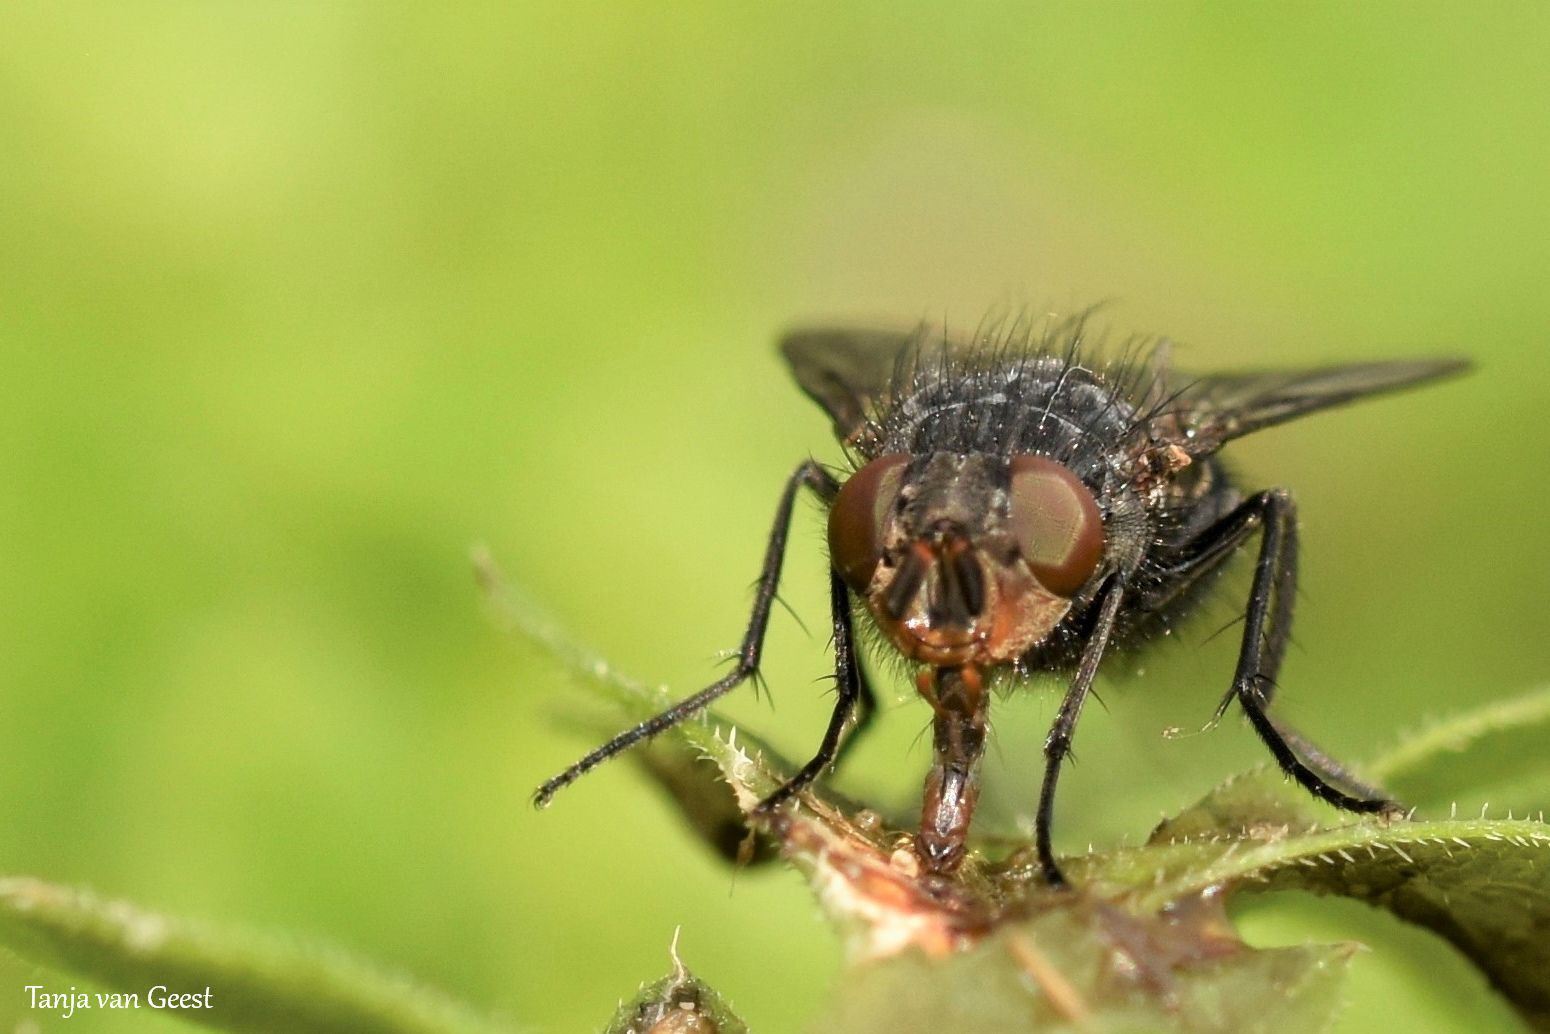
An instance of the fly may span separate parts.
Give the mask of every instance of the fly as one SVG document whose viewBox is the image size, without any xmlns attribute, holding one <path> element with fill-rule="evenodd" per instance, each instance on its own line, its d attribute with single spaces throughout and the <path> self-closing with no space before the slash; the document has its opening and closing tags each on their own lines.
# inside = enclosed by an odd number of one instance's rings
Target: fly
<svg viewBox="0 0 1550 1034">
<path fill-rule="evenodd" d="M 978 792 L 992 681 L 1049 673 L 1068 676 L 1068 687 L 1043 748 L 1045 764 L 1035 823 L 1038 858 L 1050 885 L 1066 883 L 1050 844 L 1057 778 L 1102 659 L 1112 647 L 1156 638 L 1182 619 L 1242 545 L 1259 540 L 1235 672 L 1217 716 L 1236 702 L 1282 770 L 1311 794 L 1341 809 L 1371 813 L 1403 810 L 1377 790 L 1364 785 L 1268 712 L 1292 625 L 1298 533 L 1293 497 L 1280 487 L 1245 495 L 1225 472 L 1216 454 L 1228 441 L 1318 410 L 1461 373 L 1468 362 L 1450 358 L 1355 364 L 1307 370 L 1190 377 L 1171 370 L 1163 346 L 1104 363 L 1088 357 L 1080 318 L 1049 328 L 958 343 L 926 332 L 818 328 L 789 334 L 780 349 L 798 383 L 828 414 L 851 462 L 839 475 L 810 459 L 797 466 L 780 495 L 747 628 L 734 666 L 721 680 L 608 741 L 538 789 L 538 806 L 595 765 L 688 718 L 755 675 L 782 565 L 795 496 L 809 489 L 827 506 L 830 592 L 837 693 L 832 715 L 815 756 L 757 808 L 767 815 L 814 782 L 869 723 L 876 701 L 858 659 L 856 620 L 868 621 L 916 670 L 915 687 L 933 710 L 933 762 L 926 778 L 915 850 L 925 871 L 949 876 L 962 864 Z"/>
</svg>

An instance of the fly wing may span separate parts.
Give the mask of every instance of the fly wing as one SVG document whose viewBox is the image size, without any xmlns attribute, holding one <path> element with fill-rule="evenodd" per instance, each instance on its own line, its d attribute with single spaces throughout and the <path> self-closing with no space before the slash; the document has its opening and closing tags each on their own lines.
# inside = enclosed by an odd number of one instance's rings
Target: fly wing
<svg viewBox="0 0 1550 1034">
<path fill-rule="evenodd" d="M 1154 431 L 1159 437 L 1172 438 L 1192 456 L 1210 454 L 1232 439 L 1323 409 L 1457 375 L 1469 369 L 1469 361 L 1457 357 L 1345 365 L 1301 371 L 1228 374 L 1186 380 L 1160 401 L 1151 419 Z"/>
<path fill-rule="evenodd" d="M 845 441 L 863 429 L 878 403 L 885 398 L 926 335 L 924 326 L 909 330 L 858 329 L 829 327 L 796 329 L 783 337 L 779 347 L 800 387 L 819 404 L 832 419 L 836 436 Z"/>
</svg>

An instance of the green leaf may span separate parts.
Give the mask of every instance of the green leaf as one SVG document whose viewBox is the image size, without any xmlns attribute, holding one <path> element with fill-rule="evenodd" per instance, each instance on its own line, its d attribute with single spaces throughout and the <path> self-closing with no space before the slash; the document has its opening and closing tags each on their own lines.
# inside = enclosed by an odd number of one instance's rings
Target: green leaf
<svg viewBox="0 0 1550 1034">
<path fill-rule="evenodd" d="M 1372 777 L 1381 781 L 1405 777 L 1430 768 L 1445 767 L 1457 770 L 1457 756 L 1494 736 L 1518 730 L 1530 730 L 1550 724 L 1550 686 L 1540 690 L 1496 702 L 1429 725 L 1420 731 L 1405 737 L 1395 747 L 1364 767 Z"/>
<path fill-rule="evenodd" d="M 1237 778 L 1158 830 L 1149 846 L 1089 861 L 1093 881 L 1113 892 L 1144 885 L 1133 899 L 1139 909 L 1155 908 L 1214 886 L 1239 886 L 1256 891 L 1299 889 L 1360 899 L 1444 936 L 1477 965 L 1528 1022 L 1541 1029 L 1550 1028 L 1550 969 L 1545 948 L 1550 938 L 1550 825 L 1530 819 L 1349 820 L 1335 824 L 1319 824 L 1329 813 L 1271 769 Z"/>
<path fill-rule="evenodd" d="M 850 967 L 837 981 L 833 1001 L 814 1026 L 814 1031 L 901 1032 L 956 1030 L 1011 1032 L 1055 1030 L 1138 1031 L 1319 1031 L 1334 1014 L 1351 945 L 1319 946 L 1257 951 L 1240 942 L 1224 915 L 1220 888 L 1207 887 L 1171 895 L 1164 904 L 1136 904 L 1136 888 L 1150 885 L 1151 872 L 1120 867 L 1127 884 L 1112 887 L 1103 880 L 1112 856 L 1092 856 L 1075 890 L 1054 890 L 1043 884 L 1020 854 L 998 865 L 971 858 L 953 880 L 921 874 L 906 835 L 882 829 L 868 812 L 852 818 L 816 800 L 779 815 L 771 824 L 793 863 L 807 875 L 824 910 L 844 935 Z M 1209 841 L 1199 847 L 1203 858 L 1221 850 Z"/>
<path fill-rule="evenodd" d="M 908 850 L 889 855 L 890 838 L 821 812 L 787 817 L 781 829 L 795 862 L 809 872 L 824 906 L 847 933 L 852 958 L 883 957 L 890 961 L 863 964 L 847 979 L 828 1019 L 844 1029 L 893 1002 L 914 1001 L 896 1019 L 924 1011 L 946 1023 L 974 1023 L 981 1029 L 1022 1030 L 1014 974 L 994 978 L 999 958 L 980 955 L 1034 913 L 1034 923 L 1075 923 L 1030 939 L 1046 948 L 1050 970 L 1061 975 L 1101 1030 L 1122 1028 L 1132 1020 L 1106 997 L 1101 971 L 1082 959 L 1103 956 L 1103 925 L 1081 915 L 1095 901 L 1136 925 L 1142 944 L 1156 945 L 1159 931 L 1201 902 L 1236 889 L 1259 891 L 1297 889 L 1358 898 L 1443 935 L 1478 966 L 1530 1024 L 1550 1029 L 1550 971 L 1544 949 L 1550 934 L 1550 826 L 1526 819 L 1435 819 L 1415 821 L 1351 816 L 1319 803 L 1273 768 L 1240 775 L 1159 828 L 1145 846 L 1068 860 L 1067 868 L 1080 893 L 1054 893 L 1042 884 L 1026 849 L 995 865 L 972 859 L 956 881 L 940 886 L 914 877 Z M 1227 966 L 1204 976 L 1185 967 L 1203 996 L 1222 993 L 1225 1001 L 1255 1000 L 1271 961 L 1242 957 L 1240 971 Z M 1292 1003 L 1309 1029 L 1318 1029 L 1333 1000 L 1332 984 L 1311 980 L 1284 986 L 1308 997 Z M 919 996 L 923 970 L 949 973 L 966 964 L 959 986 Z M 1151 1024 L 1185 1022 L 1154 1001 Z M 1189 1015 L 1213 1023 L 1211 1009 L 1192 1000 Z M 1184 925 L 1183 937 L 1209 941 L 1212 931 Z M 1247 1017 L 1223 1014 L 1223 1023 L 1247 1022 Z M 1329 969 L 1328 955 L 1305 963 Z M 1039 1022 L 1077 1022 L 1050 1018 L 1047 1007 Z"/>
<path fill-rule="evenodd" d="M 210 991 L 210 1010 L 167 1012 L 172 1016 L 224 1030 L 318 1034 L 492 1034 L 505 1030 L 441 995 L 362 964 L 337 951 L 302 943 L 213 928 L 26 877 L 0 878 L 0 942 L 29 961 L 75 973 L 108 989 L 138 993 L 145 1009 L 147 990 L 163 984 L 174 993 Z"/>
<path fill-rule="evenodd" d="M 888 831 L 871 812 L 847 812 L 807 794 L 768 824 L 787 856 L 811 880 L 820 903 L 845 936 L 851 965 L 815 1030 L 877 1031 L 1174 1030 L 1321 1030 L 1331 1021 L 1350 948 L 1338 945 L 1255 951 L 1238 942 L 1224 916 L 1209 914 L 1234 890 L 1296 889 L 1357 898 L 1438 933 L 1469 957 L 1532 1025 L 1550 1030 L 1550 863 L 1550 826 L 1526 819 L 1389 819 L 1342 814 L 1316 801 L 1273 769 L 1263 767 L 1236 778 L 1160 826 L 1145 845 L 1064 861 L 1079 892 L 1055 892 L 1041 882 L 1026 845 L 997 862 L 973 855 L 954 880 L 919 875 L 906 831 Z M 676 727 L 660 761 L 648 763 L 691 817 L 713 815 L 724 844 L 727 796 L 706 785 L 712 759 L 744 812 L 779 783 L 782 766 L 744 736 L 708 717 Z M 1505 736 L 1538 734 L 1550 720 L 1549 689 L 1433 725 L 1364 769 L 1385 782 L 1421 781 L 1428 773 L 1459 782 L 1458 753 Z M 501 583 L 485 560 L 480 572 L 507 624 L 640 717 L 667 703 L 555 633 L 538 612 Z M 1523 753 L 1509 751 L 1513 774 L 1521 770 Z"/>
<path fill-rule="evenodd" d="M 867 1034 L 935 1034 L 942 1031 L 973 1031 L 977 1034 L 1033 1034 L 1037 1032 L 1249 1032 L 1305 1034 L 1326 1029 L 1338 1009 L 1340 988 L 1354 945 L 1255 950 L 1244 946 L 1223 929 L 1209 930 L 1199 923 L 1144 920 L 1084 897 L 1029 920 L 1001 923 L 994 934 L 966 949 L 935 957 L 917 949 L 853 967 L 841 979 L 832 1004 L 809 1029 Z"/>
<path fill-rule="evenodd" d="M 1550 798 L 1550 753 L 1543 749 L 1546 727 L 1550 725 L 1550 687 L 1538 691 L 1500 701 L 1428 725 L 1402 738 L 1394 748 L 1364 767 L 1364 771 L 1393 788 L 1404 801 L 1425 805 L 1445 805 L 1465 799 L 1491 803 L 1496 811 L 1507 808 L 1540 810 Z"/>
</svg>

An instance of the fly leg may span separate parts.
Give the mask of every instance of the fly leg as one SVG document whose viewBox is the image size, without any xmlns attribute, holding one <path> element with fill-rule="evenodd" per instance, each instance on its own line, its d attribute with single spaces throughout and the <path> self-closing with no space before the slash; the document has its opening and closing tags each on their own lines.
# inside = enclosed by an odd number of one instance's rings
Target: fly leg
<svg viewBox="0 0 1550 1034">
<path fill-rule="evenodd" d="M 916 852 L 929 873 L 950 874 L 958 868 L 965 854 L 967 833 L 979 792 L 979 764 L 984 751 L 989 696 L 977 669 L 970 667 L 936 669 L 922 672 L 916 681 L 920 692 L 933 706 L 933 738 L 934 762 L 925 782 L 921 827 L 916 839 Z"/>
<path fill-rule="evenodd" d="M 837 570 L 830 569 L 830 587 L 836 671 L 836 701 L 829 723 L 816 755 L 784 784 L 758 805 L 757 814 L 767 814 L 811 784 L 863 731 L 875 710 L 875 697 L 860 667 L 856 653 L 848 590 Z M 844 738 L 845 725 L 853 714 L 857 718 L 850 737 Z"/>
<path fill-rule="evenodd" d="M 1075 728 L 1113 629 L 1123 593 L 1119 576 L 1112 574 L 1098 596 L 1097 612 L 1092 631 L 1087 638 L 1074 676 L 1044 744 L 1045 766 L 1036 818 L 1036 846 L 1041 869 L 1046 880 L 1052 886 L 1064 886 L 1067 882 L 1053 855 L 1051 832 L 1055 794 L 1061 765 L 1069 754 Z"/>
<path fill-rule="evenodd" d="M 1223 561 L 1257 529 L 1262 533 L 1232 687 L 1216 711 L 1220 718 L 1235 699 L 1282 770 L 1314 796 L 1344 810 L 1369 813 L 1402 811 L 1403 807 L 1352 776 L 1309 741 L 1279 724 L 1267 714 L 1289 638 L 1296 583 L 1297 543 L 1294 502 L 1286 491 L 1274 488 L 1251 497 L 1200 535 L 1161 582 L 1164 588 L 1141 600 L 1143 606 L 1155 609 L 1165 604 L 1196 578 Z M 1353 792 L 1342 791 L 1335 783 L 1345 783 Z"/>
<path fill-rule="evenodd" d="M 1276 729 L 1303 761 L 1327 781 L 1341 787 L 1362 798 L 1380 800 L 1390 805 L 1390 810 L 1397 814 L 1406 810 L 1402 804 L 1388 799 L 1386 791 L 1365 781 L 1342 763 L 1328 755 L 1320 748 L 1300 733 L 1273 716 L 1269 716 Z"/>
<path fill-rule="evenodd" d="M 546 807 L 557 792 L 603 762 L 681 722 L 699 713 L 717 699 L 753 676 L 757 671 L 768 621 L 777 590 L 795 497 L 798 489 L 805 486 L 827 501 L 832 501 L 838 490 L 838 482 L 815 461 L 810 459 L 801 464 L 787 480 L 779 500 L 755 591 L 753 608 L 733 669 L 716 682 L 654 716 L 615 736 L 539 787 L 532 798 L 536 807 Z"/>
</svg>

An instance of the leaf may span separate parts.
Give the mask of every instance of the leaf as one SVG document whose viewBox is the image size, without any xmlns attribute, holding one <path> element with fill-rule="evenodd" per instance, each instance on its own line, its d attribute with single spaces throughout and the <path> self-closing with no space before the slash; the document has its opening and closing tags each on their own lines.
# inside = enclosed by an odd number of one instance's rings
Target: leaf
<svg viewBox="0 0 1550 1034">
<path fill-rule="evenodd" d="M 733 1012 L 724 999 L 684 966 L 678 955 L 675 935 L 672 956 L 673 969 L 667 976 L 642 988 L 633 1000 L 620 1006 L 603 1034 L 747 1034 L 747 1027 Z"/>
<path fill-rule="evenodd" d="M 1160 826 L 1145 845 L 1064 861 L 1079 892 L 1054 892 L 1040 881 L 1030 846 L 1017 847 L 999 863 L 973 854 L 951 881 L 919 874 L 906 831 L 888 831 L 872 813 L 845 812 L 808 794 L 767 824 L 788 858 L 809 877 L 821 904 L 845 936 L 851 965 L 816 1030 L 878 1031 L 1171 1030 L 1320 1030 L 1331 1020 L 1350 948 L 1338 945 L 1255 951 L 1238 942 L 1224 916 L 1203 922 L 1198 918 L 1234 890 L 1296 889 L 1358 898 L 1442 935 L 1474 962 L 1531 1025 L 1550 1031 L 1550 854 L 1550 826 L 1526 819 L 1385 819 L 1350 816 L 1316 801 L 1273 769 L 1261 768 L 1234 779 Z M 1385 783 L 1441 773 L 1458 783 L 1457 753 L 1503 736 L 1536 734 L 1550 719 L 1550 689 L 1433 725 L 1365 769 Z M 714 760 L 744 811 L 778 785 L 780 768 L 765 762 L 762 750 L 706 719 L 675 728 L 681 744 L 657 777 L 693 815 L 706 809 L 702 757 Z M 557 636 L 521 601 L 505 608 L 515 628 L 640 715 L 665 703 Z M 1523 768 L 1520 754 L 1507 760 L 1513 773 Z"/>
<path fill-rule="evenodd" d="M 1423 730 L 1405 737 L 1397 746 L 1364 767 L 1376 779 L 1384 781 L 1441 765 L 1454 767 L 1455 755 L 1476 746 L 1493 735 L 1550 724 L 1550 686 L 1521 696 L 1499 701 L 1430 725 Z"/>
<path fill-rule="evenodd" d="M 1326 1029 L 1339 1007 L 1339 992 L 1354 945 L 1253 950 L 1226 932 L 1210 934 L 1193 926 L 1143 920 L 1085 898 L 1029 920 L 1001 924 L 993 935 L 965 950 L 938 957 L 916 950 L 858 965 L 843 976 L 833 1003 L 809 1029 L 874 1034 L 934 1034 L 941 1031 L 973 1031 L 977 1034 L 1028 1034 L 1065 1031 L 1098 1034 L 1160 1031 L 1306 1034 Z"/>
<path fill-rule="evenodd" d="M 1423 804 L 1447 804 L 1465 796 L 1523 809 L 1541 807 L 1550 796 L 1550 754 L 1543 750 L 1546 727 L 1550 725 L 1550 686 L 1533 692 L 1493 703 L 1431 724 L 1401 739 L 1396 746 L 1363 768 L 1367 773 L 1393 787 L 1405 801 Z"/>
<path fill-rule="evenodd" d="M 1550 1029 L 1550 856 L 1542 848 L 1550 842 L 1550 833 L 1538 822 L 1474 821 L 1424 824 L 1409 837 L 1391 842 L 1388 850 L 1357 856 L 1356 862 L 1314 866 L 1289 865 L 1266 874 L 1265 890 L 1294 888 L 1358 898 L 1442 935 L 1475 963 L 1535 1029 Z"/>
<path fill-rule="evenodd" d="M 25 877 L 0 878 L 0 943 L 33 962 L 75 973 L 110 989 L 141 994 L 142 1003 L 149 988 L 163 984 L 174 993 L 210 991 L 210 1010 L 168 1012 L 175 1017 L 226 1030 L 312 1034 L 492 1034 L 505 1030 L 437 993 L 378 971 L 333 949 L 209 927 Z"/>
<path fill-rule="evenodd" d="M 1095 900 L 1127 919 L 1155 959 L 1161 931 L 1206 900 L 1233 890 L 1297 889 L 1358 898 L 1443 935 L 1477 965 L 1531 1025 L 1550 1030 L 1550 853 L 1550 826 L 1526 819 L 1434 819 L 1415 821 L 1355 817 L 1322 805 L 1270 767 L 1235 778 L 1175 818 L 1163 823 L 1145 846 L 1066 861 L 1079 893 L 1056 893 L 1043 886 L 1026 849 L 995 865 L 972 859 L 957 880 L 936 886 L 914 876 L 909 851 L 889 855 L 889 835 L 861 829 L 821 810 L 787 818 L 780 829 L 793 859 L 811 875 L 822 904 L 845 932 L 857 966 L 826 1020 L 839 1029 L 862 1029 L 860 1018 L 899 1002 L 896 1030 L 911 1030 L 906 1017 L 925 1013 L 948 1025 L 977 1024 L 970 1029 L 1021 1030 L 1014 975 L 995 976 L 999 958 L 982 954 L 1034 913 L 1030 942 L 1043 946 L 1047 966 L 1085 1006 L 1095 1030 L 1124 1029 L 1128 1014 L 1113 1006 L 1089 957 L 1102 954 L 1102 927 L 1087 919 L 1039 936 L 1037 923 L 1070 922 Z M 1257 1000 L 1273 961 L 1244 956 L 1206 976 L 1186 964 L 1174 967 L 1198 980 L 1200 998 L 1185 1011 L 1203 1023 L 1216 1014 L 1201 1003 L 1220 992 L 1226 1001 Z M 1284 984 L 1301 995 L 1291 1006 L 1316 1030 L 1333 1002 L 1332 984 L 1311 979 Z M 954 974 L 962 964 L 962 975 L 924 996 L 917 990 L 926 972 Z M 1163 1003 L 1152 1002 L 1149 1024 L 1184 1022 Z M 1177 933 L 1207 944 L 1214 932 L 1187 924 Z M 1332 957 L 1317 954 L 1303 963 L 1327 973 Z M 1052 1019 L 1046 1007 L 1038 1022 L 1077 1024 L 1071 1016 Z M 1248 1022 L 1249 1016 L 1222 1015 L 1224 1023 Z M 1165 950 L 1160 966 L 1173 967 Z"/>
<path fill-rule="evenodd" d="M 695 835 L 724 859 L 744 863 L 764 863 L 776 858 L 776 845 L 768 835 L 750 833 L 743 807 L 723 771 L 714 761 L 686 750 L 682 743 L 659 742 L 634 750 L 634 757 L 649 777 L 677 805 L 677 811 Z"/>
<path fill-rule="evenodd" d="M 1016 857 L 999 866 L 971 859 L 954 880 L 922 875 L 906 837 L 881 829 L 873 816 L 850 817 L 820 802 L 810 801 L 770 822 L 789 859 L 808 876 L 822 907 L 844 935 L 850 967 L 838 980 L 833 1001 L 813 1031 L 900 1032 L 955 1030 L 1014 1032 L 1054 1030 L 1111 1031 L 1319 1031 L 1334 1015 L 1351 945 L 1337 945 L 1254 951 L 1239 940 L 1226 919 L 1218 887 L 1172 896 L 1165 906 L 1133 906 L 1134 887 L 1106 888 L 1098 878 L 1107 859 L 1090 858 L 1093 878 L 1072 890 L 1052 890 L 1029 873 L 1037 870 Z"/>
<path fill-rule="evenodd" d="M 1214 886 L 1238 886 L 1257 891 L 1299 889 L 1360 899 L 1443 936 L 1473 961 L 1532 1026 L 1550 1030 L 1550 850 L 1550 825 L 1530 819 L 1456 819 L 1388 822 L 1370 819 L 1320 826 L 1322 808 L 1269 768 L 1233 780 L 1188 811 L 1161 826 L 1147 847 L 1091 861 L 1092 877 L 1112 891 L 1141 884 L 1147 869 L 1151 871 L 1150 885 L 1133 897 L 1138 908 L 1152 908 Z"/>
</svg>

